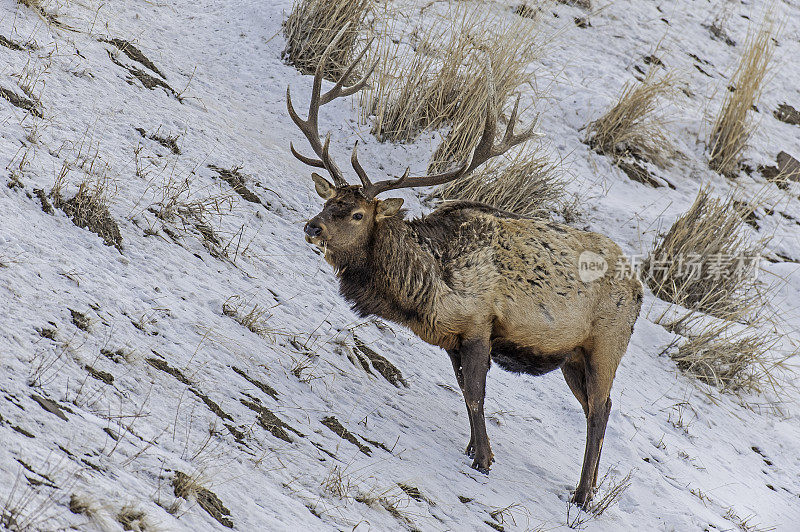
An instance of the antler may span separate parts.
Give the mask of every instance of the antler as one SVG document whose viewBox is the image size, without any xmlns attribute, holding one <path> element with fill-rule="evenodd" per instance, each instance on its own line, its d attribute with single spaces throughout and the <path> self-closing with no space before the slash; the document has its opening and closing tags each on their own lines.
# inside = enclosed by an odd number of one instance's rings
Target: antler
<svg viewBox="0 0 800 532">
<path fill-rule="evenodd" d="M 341 171 L 329 155 L 330 134 L 326 135 L 324 143 L 321 141 L 318 129 L 318 119 L 319 107 L 337 98 L 351 95 L 362 89 L 377 65 L 377 61 L 369 68 L 362 78 L 352 85 L 345 86 L 345 82 L 352 74 L 355 68 L 369 49 L 369 45 L 365 46 L 361 53 L 349 66 L 345 72 L 330 90 L 321 95 L 323 71 L 332 51 L 350 25 L 348 24 L 340 30 L 325 50 L 317 66 L 314 77 L 308 115 L 306 120 L 301 119 L 294 109 L 292 104 L 289 85 L 287 88 L 287 109 L 293 121 L 305 135 L 318 159 L 308 157 L 297 152 L 291 143 L 290 150 L 296 158 L 309 166 L 326 169 L 333 179 L 336 187 L 349 186 Z"/>
<path fill-rule="evenodd" d="M 467 175 L 479 166 L 488 160 L 504 153 L 513 147 L 533 137 L 542 135 L 534 131 L 535 123 L 526 131 L 518 135 L 514 134 L 520 99 L 518 95 L 508 122 L 503 139 L 499 144 L 494 144 L 497 122 L 496 92 L 491 66 L 487 59 L 487 83 L 488 87 L 487 115 L 482 135 L 476 147 L 464 163 L 455 169 L 447 172 L 419 177 L 409 177 L 409 169 L 399 178 L 372 183 L 358 161 L 356 149 L 358 143 L 354 146 L 351 162 L 363 185 L 362 191 L 367 198 L 373 198 L 378 194 L 391 190 L 403 188 L 435 186 L 448 182 Z"/>
</svg>

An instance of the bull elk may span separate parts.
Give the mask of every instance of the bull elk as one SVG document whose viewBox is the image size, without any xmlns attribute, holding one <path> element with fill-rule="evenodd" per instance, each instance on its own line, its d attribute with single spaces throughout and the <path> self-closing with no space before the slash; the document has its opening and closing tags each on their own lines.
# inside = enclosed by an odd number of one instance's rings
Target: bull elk
<svg viewBox="0 0 800 532">
<path fill-rule="evenodd" d="M 407 326 L 423 340 L 447 351 L 467 407 L 471 431 L 466 453 L 473 458 L 472 467 L 487 474 L 493 460 L 484 420 L 485 381 L 492 361 L 508 371 L 538 375 L 560 368 L 569 387 L 582 406 L 588 424 L 581 478 L 571 501 L 585 507 L 596 485 L 598 464 L 611 405 L 610 392 L 618 364 L 625 353 L 642 303 L 642 285 L 634 276 L 617 276 L 611 267 L 597 279 L 581 280 L 578 258 L 587 251 L 613 265 L 625 262 L 620 248 L 606 236 L 541 219 L 526 218 L 476 202 L 451 202 L 418 219 L 405 220 L 402 198 L 376 199 L 376 195 L 401 188 L 435 186 L 467 175 L 484 162 L 533 137 L 533 128 L 515 135 L 519 97 L 511 113 L 501 142 L 495 143 L 497 118 L 491 68 L 488 77 L 489 104 L 482 135 L 471 156 L 456 169 L 438 174 L 413 178 L 407 169 L 401 177 L 373 183 L 359 162 L 355 144 L 350 161 L 362 184 L 350 186 L 329 154 L 330 134 L 322 142 L 318 129 L 318 108 L 337 98 L 357 93 L 365 84 L 375 65 L 358 82 L 347 84 L 364 52 L 349 67 L 344 75 L 327 92 L 321 93 L 323 68 L 338 38 L 327 48 L 315 72 L 307 120 L 297 115 L 287 86 L 287 107 L 290 116 L 308 140 L 317 158 L 302 155 L 291 146 L 292 153 L 305 164 L 328 171 L 334 183 L 312 172 L 316 192 L 326 201 L 323 210 L 304 225 L 305 239 L 320 248 L 339 279 L 341 294 L 361 317 L 373 315 Z"/>
</svg>

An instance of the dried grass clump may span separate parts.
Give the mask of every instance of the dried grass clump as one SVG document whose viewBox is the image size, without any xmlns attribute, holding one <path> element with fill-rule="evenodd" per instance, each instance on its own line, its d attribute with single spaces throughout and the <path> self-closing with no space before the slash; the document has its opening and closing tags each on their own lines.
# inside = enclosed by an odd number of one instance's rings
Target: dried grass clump
<svg viewBox="0 0 800 532">
<path fill-rule="evenodd" d="M 501 111 L 506 101 L 523 85 L 531 81 L 527 66 L 538 54 L 541 45 L 535 39 L 537 25 L 530 19 L 517 17 L 512 21 L 467 7 L 458 6 L 453 13 L 434 21 L 422 35 L 415 34 L 414 52 L 408 51 L 405 43 L 392 44 L 387 31 L 373 52 L 381 59 L 372 79 L 371 87 L 362 98 L 363 117 L 374 116 L 373 133 L 381 140 L 408 142 L 415 140 L 423 131 L 449 126 L 450 132 L 433 157 L 429 171 L 436 171 L 465 159 L 476 144 L 484 125 L 488 102 L 487 76 L 490 64 L 496 92 L 495 104 Z"/>
<path fill-rule="evenodd" d="M 628 156 L 646 159 L 662 167 L 667 165 L 669 156 L 672 152 L 671 145 L 664 129 L 665 121 L 664 113 L 660 111 L 662 98 L 672 95 L 676 79 L 670 72 L 656 78 L 655 68 L 651 68 L 643 81 L 635 83 L 626 83 L 616 104 L 602 117 L 588 124 L 585 142 L 600 153 L 608 155 L 616 160 Z"/>
<path fill-rule="evenodd" d="M 732 393 L 760 393 L 769 387 L 774 390 L 780 387 L 775 373 L 783 367 L 783 360 L 774 358 L 771 351 L 778 342 L 778 338 L 773 335 L 765 333 L 736 331 L 729 321 L 707 325 L 695 333 L 690 333 L 687 340 L 679 345 L 678 350 L 670 355 L 683 372 L 707 384 L 718 387 L 720 391 Z"/>
<path fill-rule="evenodd" d="M 113 246 L 122 252 L 122 238 L 118 224 L 109 211 L 109 184 L 107 179 L 99 179 L 91 182 L 86 180 L 79 184 L 78 191 L 71 199 L 65 200 L 63 196 L 64 179 L 66 172 L 62 171 L 50 193 L 53 200 L 53 206 L 60 209 L 70 217 L 76 226 L 87 229 L 101 237 L 107 246 Z"/>
<path fill-rule="evenodd" d="M 714 125 L 710 139 L 710 168 L 730 178 L 737 169 L 743 151 L 755 128 L 755 121 L 749 118 L 748 113 L 754 107 L 762 92 L 764 79 L 768 71 L 775 49 L 773 37 L 773 25 L 768 14 L 756 33 L 748 37 L 744 52 L 732 79 L 732 87 L 726 94 Z"/>
<path fill-rule="evenodd" d="M 563 210 L 565 206 L 565 183 L 561 171 L 561 161 L 553 161 L 537 147 L 526 151 L 520 151 L 509 161 L 493 159 L 477 172 L 438 187 L 431 195 L 441 201 L 454 200 L 474 201 L 487 204 L 496 208 L 528 217 L 547 217 L 550 212 Z"/>
<path fill-rule="evenodd" d="M 329 58 L 324 73 L 326 79 L 337 81 L 341 78 L 354 55 L 359 39 L 359 32 L 367 16 L 373 10 L 373 0 L 297 0 L 289 16 L 282 26 L 287 43 L 283 53 L 284 59 L 305 74 L 313 74 L 325 50 L 341 30 L 346 27 L 343 34 Z"/>
<path fill-rule="evenodd" d="M 176 497 L 194 501 L 213 518 L 223 526 L 229 528 L 234 528 L 233 520 L 230 518 L 231 512 L 223 503 L 216 494 L 200 484 L 197 476 L 190 476 L 180 471 L 176 471 L 172 481 L 173 490 Z"/>
<path fill-rule="evenodd" d="M 223 303 L 222 308 L 223 314 L 233 319 L 238 323 L 258 335 L 264 337 L 269 337 L 273 329 L 269 327 L 268 321 L 271 317 L 268 309 L 257 304 L 250 305 L 249 301 L 235 295 L 230 297 Z"/>
<path fill-rule="evenodd" d="M 661 299 L 690 309 L 704 312 L 712 316 L 733 321 L 746 321 L 765 304 L 759 294 L 756 270 L 759 258 L 766 245 L 766 241 L 752 242 L 744 235 L 744 224 L 754 207 L 750 204 L 736 201 L 730 196 L 724 199 L 710 198 L 708 188 L 702 188 L 689 210 L 679 218 L 650 252 L 643 265 L 644 278 L 654 294 Z"/>
</svg>

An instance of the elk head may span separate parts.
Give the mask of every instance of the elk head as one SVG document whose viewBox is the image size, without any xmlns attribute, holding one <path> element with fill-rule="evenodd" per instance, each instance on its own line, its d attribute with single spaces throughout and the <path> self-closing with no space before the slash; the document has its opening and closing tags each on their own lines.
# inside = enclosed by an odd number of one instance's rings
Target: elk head
<svg viewBox="0 0 800 532">
<path fill-rule="evenodd" d="M 319 107 L 337 98 L 351 95 L 363 88 L 377 65 L 377 60 L 359 80 L 350 85 L 345 85 L 368 50 L 368 44 L 332 88 L 325 93 L 321 92 L 323 72 L 331 52 L 348 27 L 344 27 L 327 47 L 315 71 L 307 120 L 301 119 L 293 108 L 289 87 L 287 87 L 287 106 L 290 117 L 306 137 L 317 158 L 301 155 L 290 143 L 290 148 L 294 156 L 309 166 L 325 169 L 333 180 L 333 184 L 317 173 L 312 173 L 316 191 L 326 202 L 322 212 L 307 223 L 304 230 L 307 241 L 336 254 L 354 254 L 363 249 L 381 222 L 398 214 L 403 204 L 402 198 L 376 199 L 378 194 L 396 189 L 439 185 L 467 175 L 484 162 L 535 136 L 533 126 L 519 135 L 514 134 L 519 104 L 519 96 L 509 119 L 502 142 L 495 144 L 497 117 L 496 93 L 490 64 L 487 64 L 488 103 L 484 129 L 476 147 L 467 160 L 453 170 L 433 175 L 410 177 L 408 167 L 402 176 L 373 183 L 359 162 L 356 141 L 351 158 L 351 164 L 362 184 L 350 186 L 329 154 L 330 134 L 322 142 L 318 129 Z"/>
</svg>

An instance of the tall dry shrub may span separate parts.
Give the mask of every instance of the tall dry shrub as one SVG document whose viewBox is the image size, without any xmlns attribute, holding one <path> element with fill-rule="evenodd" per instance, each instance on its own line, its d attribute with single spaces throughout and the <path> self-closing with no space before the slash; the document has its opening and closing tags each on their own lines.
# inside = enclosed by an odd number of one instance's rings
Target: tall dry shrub
<svg viewBox="0 0 800 532">
<path fill-rule="evenodd" d="M 522 17 L 509 21 L 504 17 L 488 14 L 471 6 L 459 5 L 452 15 L 438 19 L 416 37 L 412 51 L 403 43 L 393 43 L 390 38 L 382 38 L 375 50 L 381 61 L 362 100 L 365 115 L 373 116 L 373 132 L 379 139 L 400 142 L 413 142 L 423 131 L 449 126 L 450 131 L 431 161 L 430 171 L 436 171 L 465 159 L 476 144 L 484 125 L 488 102 L 487 75 L 487 61 L 490 65 L 496 92 L 498 111 L 522 85 L 531 81 L 532 76 L 527 67 L 538 54 L 541 44 L 536 38 L 536 22 Z"/>
<path fill-rule="evenodd" d="M 724 98 L 710 136 L 710 155 L 709 164 L 712 169 L 728 177 L 732 177 L 738 167 L 742 153 L 757 124 L 749 115 L 762 93 L 764 80 L 768 72 L 775 49 L 773 37 L 774 27 L 768 14 L 756 32 L 748 37 L 743 55 L 733 76 L 731 85 Z"/>
<path fill-rule="evenodd" d="M 745 220 L 752 215 L 752 206 L 735 200 L 730 196 L 723 199 L 711 197 L 708 188 L 702 188 L 688 211 L 677 219 L 665 235 L 656 243 L 643 263 L 643 274 L 646 282 L 656 296 L 665 301 L 720 318 L 735 321 L 745 320 L 763 304 L 758 295 L 757 264 L 766 242 L 753 242 L 745 233 Z"/>
<path fill-rule="evenodd" d="M 565 198 L 565 183 L 562 173 L 561 161 L 554 161 L 538 145 L 524 151 L 520 151 L 509 161 L 499 158 L 491 161 L 472 174 L 438 187 L 431 195 L 440 201 L 459 200 L 475 201 L 487 204 L 499 209 L 530 217 L 546 217 L 551 211 L 559 211 L 566 207 Z"/>
<path fill-rule="evenodd" d="M 347 27 L 325 66 L 324 78 L 338 82 L 355 54 L 359 41 L 359 34 L 369 13 L 373 8 L 373 0 L 297 0 L 293 6 L 291 13 L 282 26 L 286 40 L 286 46 L 283 52 L 284 59 L 305 74 L 313 74 L 326 48 L 343 28 Z"/>
<path fill-rule="evenodd" d="M 586 142 L 598 152 L 611 156 L 615 160 L 628 155 L 646 159 L 660 166 L 666 166 L 672 149 L 665 131 L 666 118 L 661 106 L 663 100 L 672 94 L 675 83 L 675 77 L 669 73 L 659 76 L 655 75 L 655 65 L 650 70 L 643 81 L 634 83 L 626 83 L 616 104 L 600 118 L 587 125 Z"/>
</svg>

